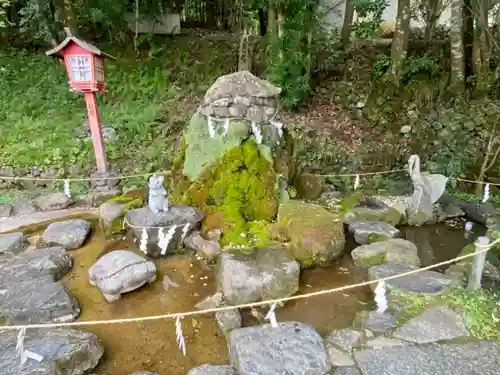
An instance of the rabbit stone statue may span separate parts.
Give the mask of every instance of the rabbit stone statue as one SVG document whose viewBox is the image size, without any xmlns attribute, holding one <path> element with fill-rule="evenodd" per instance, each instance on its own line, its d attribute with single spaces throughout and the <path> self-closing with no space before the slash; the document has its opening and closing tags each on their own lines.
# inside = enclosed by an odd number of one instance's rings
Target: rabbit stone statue
<svg viewBox="0 0 500 375">
<path fill-rule="evenodd" d="M 152 175 L 149 180 L 149 191 L 148 206 L 150 210 L 156 214 L 160 212 L 164 212 L 168 211 L 168 201 L 167 192 L 163 185 L 164 177 L 160 176 Z"/>
</svg>

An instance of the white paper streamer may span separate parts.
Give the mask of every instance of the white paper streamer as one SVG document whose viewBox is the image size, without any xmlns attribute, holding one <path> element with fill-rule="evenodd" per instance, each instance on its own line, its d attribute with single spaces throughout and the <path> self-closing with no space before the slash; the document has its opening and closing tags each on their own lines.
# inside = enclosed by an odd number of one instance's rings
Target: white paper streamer
<svg viewBox="0 0 500 375">
<path fill-rule="evenodd" d="M 148 234 L 146 228 L 143 228 L 142 230 L 140 242 L 140 249 L 143 253 L 147 254 L 147 253 Z"/>
<path fill-rule="evenodd" d="M 265 317 L 265 320 L 269 320 L 271 325 L 273 328 L 277 328 L 278 326 L 278 325 L 275 313 L 276 305 L 277 304 L 273 304 L 268 312 Z"/>
<path fill-rule="evenodd" d="M 283 136 L 283 124 L 280 122 L 273 120 L 271 120 L 270 123 L 274 126 L 276 127 L 278 134 L 279 138 L 282 138 Z"/>
<path fill-rule="evenodd" d="M 173 237 L 178 226 L 176 225 L 174 225 L 168 230 L 164 237 L 164 240 L 163 247 L 161 250 L 161 255 L 165 255 L 169 244 Z"/>
<path fill-rule="evenodd" d="M 190 223 L 186 223 L 183 228 L 182 231 L 180 243 L 180 245 L 182 245 L 184 244 L 184 240 L 191 226 L 191 224 Z"/>
<path fill-rule="evenodd" d="M 215 134 L 215 127 L 213 119 L 210 117 L 209 116 L 207 121 L 208 123 L 208 131 L 211 138 L 214 138 Z"/>
<path fill-rule="evenodd" d="M 251 124 L 252 134 L 255 136 L 257 144 L 261 144 L 262 142 L 262 135 L 260 127 L 255 121 L 252 121 Z"/>
<path fill-rule="evenodd" d="M 224 129 L 223 136 L 226 136 L 228 133 L 230 121 L 229 118 L 226 118 L 224 122 Z"/>
<path fill-rule="evenodd" d="M 19 332 L 17 338 L 16 348 L 17 356 L 20 357 L 20 361 L 21 365 L 25 363 L 27 359 L 24 348 L 24 340 L 26 332 L 26 331 L 25 327 L 19 330 Z"/>
<path fill-rule="evenodd" d="M 487 202 L 490 196 L 490 184 L 486 184 L 484 191 L 484 196 L 482 202 L 485 203 Z"/>
<path fill-rule="evenodd" d="M 163 228 L 159 228 L 158 231 L 158 241 L 157 245 L 161 250 L 162 252 L 167 250 L 165 248 L 169 245 L 165 243 L 165 236 Z M 166 244 L 167 246 L 165 246 Z"/>
<path fill-rule="evenodd" d="M 186 351 L 185 340 L 183 336 L 181 323 L 180 320 L 182 318 L 178 317 L 176 319 L 176 341 L 179 346 L 179 348 L 182 352 L 184 356 L 186 355 Z"/>
<path fill-rule="evenodd" d="M 465 231 L 469 232 L 471 231 L 473 227 L 473 223 L 469 221 L 465 223 Z"/>
<path fill-rule="evenodd" d="M 65 179 L 64 182 L 63 191 L 65 195 L 69 198 L 71 198 L 71 196 L 70 185 L 69 180 Z"/>
<path fill-rule="evenodd" d="M 377 304 L 377 312 L 382 313 L 386 311 L 388 307 L 388 303 L 386 295 L 386 285 L 385 281 L 380 281 L 377 285 L 377 286 L 375 290 L 375 297 L 374 299 Z"/>
<path fill-rule="evenodd" d="M 359 175 L 356 175 L 354 183 L 354 190 L 358 189 L 360 185 L 360 179 Z"/>
</svg>

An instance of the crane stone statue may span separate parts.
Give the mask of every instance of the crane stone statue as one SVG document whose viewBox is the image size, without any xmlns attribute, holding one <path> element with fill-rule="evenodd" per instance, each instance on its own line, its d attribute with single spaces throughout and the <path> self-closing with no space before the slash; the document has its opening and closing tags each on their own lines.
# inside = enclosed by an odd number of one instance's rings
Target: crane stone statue
<svg viewBox="0 0 500 375">
<path fill-rule="evenodd" d="M 407 210 L 408 216 L 408 224 L 419 226 L 433 219 L 433 204 L 441 197 L 445 190 L 448 179 L 447 177 L 441 174 L 432 174 L 420 171 L 420 159 L 418 155 L 411 155 L 408 162 L 408 171 L 412 181 L 414 192 L 409 202 L 409 206 Z"/>
</svg>

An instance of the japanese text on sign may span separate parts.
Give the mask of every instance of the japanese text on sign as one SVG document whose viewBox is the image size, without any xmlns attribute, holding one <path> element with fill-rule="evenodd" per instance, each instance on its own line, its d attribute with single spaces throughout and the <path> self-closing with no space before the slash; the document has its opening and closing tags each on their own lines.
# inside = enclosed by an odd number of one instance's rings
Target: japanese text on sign
<svg viewBox="0 0 500 375">
<path fill-rule="evenodd" d="M 90 56 L 70 56 L 69 59 L 72 81 L 90 81 L 92 76 L 91 71 L 91 63 Z"/>
</svg>

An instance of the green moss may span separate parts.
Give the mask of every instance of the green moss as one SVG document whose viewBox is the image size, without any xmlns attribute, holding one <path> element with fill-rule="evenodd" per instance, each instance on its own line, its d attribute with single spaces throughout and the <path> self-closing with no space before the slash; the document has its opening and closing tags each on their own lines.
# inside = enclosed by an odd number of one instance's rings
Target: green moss
<svg viewBox="0 0 500 375">
<path fill-rule="evenodd" d="M 370 234 L 368 237 L 368 242 L 369 244 L 382 241 L 388 240 L 390 237 L 380 234 Z"/>
<path fill-rule="evenodd" d="M 245 245 L 257 238 L 256 243 L 269 238 L 268 233 L 264 236 L 263 228 L 273 220 L 277 212 L 278 192 L 276 184 L 276 175 L 270 162 L 261 154 L 257 145 L 254 140 L 249 140 L 229 150 L 225 154 L 209 167 L 204 170 L 199 179 L 195 182 L 182 181 L 178 183 L 175 194 L 182 204 L 198 206 L 208 214 L 203 224 L 203 230 L 207 231 L 214 228 L 219 228 L 223 230 L 222 245 Z M 261 222 L 256 224 L 251 222 Z"/>
<path fill-rule="evenodd" d="M 117 203 L 122 204 L 122 214 L 112 222 L 112 224 L 106 229 L 105 234 L 107 236 L 112 236 L 122 234 L 125 232 L 123 225 L 124 218 L 128 211 L 132 209 L 136 209 L 142 207 L 144 204 L 144 197 L 142 196 L 137 197 L 125 195 L 115 197 L 107 201 L 111 203 Z"/>
<path fill-rule="evenodd" d="M 360 257 L 356 259 L 355 263 L 358 267 L 362 267 L 369 268 L 376 265 L 384 264 L 386 260 L 386 252 L 379 252 L 370 256 L 366 256 Z"/>
</svg>

